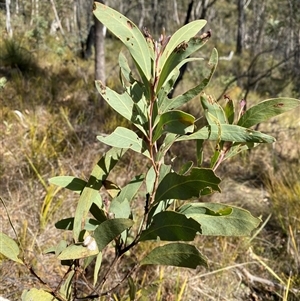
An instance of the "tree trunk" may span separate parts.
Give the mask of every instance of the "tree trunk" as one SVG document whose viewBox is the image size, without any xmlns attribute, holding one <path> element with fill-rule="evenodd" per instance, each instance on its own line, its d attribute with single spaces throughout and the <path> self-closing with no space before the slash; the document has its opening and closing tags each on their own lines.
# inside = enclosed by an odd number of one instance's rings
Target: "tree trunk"
<svg viewBox="0 0 300 301">
<path fill-rule="evenodd" d="M 95 17 L 94 16 L 95 28 L 95 80 L 100 80 L 104 85 L 106 80 L 105 71 L 105 28 L 101 22 Z M 105 104 L 102 98 L 100 98 L 100 99 L 101 104 Z M 105 4 L 104 1 L 96 1 L 104 4 Z"/>
<path fill-rule="evenodd" d="M 10 0 L 6 0 L 6 30 L 9 37 L 11 38 L 13 34 L 11 26 L 10 9 Z"/>
<path fill-rule="evenodd" d="M 183 76 L 187 69 L 187 63 L 180 68 L 180 73 L 178 77 L 173 86 L 173 88 L 169 94 L 169 97 L 172 98 L 174 94 L 174 92 L 176 88 L 180 82 L 183 78 Z M 185 25 L 189 23 L 191 16 L 194 3 L 194 2 L 195 1 L 191 0 L 188 6 L 187 12 L 184 24 Z"/>
<path fill-rule="evenodd" d="M 52 7 L 55 17 L 57 24 L 63 37 L 65 38 L 65 36 L 63 28 L 61 24 L 61 22 L 57 12 L 56 6 L 54 0 L 50 0 Z"/>
<path fill-rule="evenodd" d="M 139 26 L 140 29 L 143 28 L 145 15 L 145 5 L 144 0 L 140 0 L 139 3 L 141 7 L 140 15 Z"/>
<path fill-rule="evenodd" d="M 244 0 L 237 0 L 238 2 L 238 23 L 237 36 L 236 53 L 240 55 L 243 51 L 244 39 L 244 33 L 245 35 L 244 28 L 245 19 L 244 10 Z"/>
<path fill-rule="evenodd" d="M 177 4 L 177 0 L 173 0 L 173 6 L 174 16 L 173 18 L 176 24 L 179 25 L 180 25 L 180 22 L 178 14 Z"/>
<path fill-rule="evenodd" d="M 104 48 L 105 44 L 104 37 L 105 39 L 104 32 L 104 27 L 100 21 L 99 23 L 99 20 L 95 18 L 95 80 L 101 80 L 104 84 L 105 82 L 105 53 Z"/>
</svg>

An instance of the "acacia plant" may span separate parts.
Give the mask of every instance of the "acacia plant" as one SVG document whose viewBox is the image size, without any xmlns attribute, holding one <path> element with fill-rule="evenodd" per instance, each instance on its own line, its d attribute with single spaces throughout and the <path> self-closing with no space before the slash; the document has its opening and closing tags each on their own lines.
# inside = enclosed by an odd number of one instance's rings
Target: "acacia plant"
<svg viewBox="0 0 300 301">
<path fill-rule="evenodd" d="M 156 42 L 146 28 L 142 33 L 133 22 L 114 10 L 97 2 L 94 7 L 94 14 L 127 48 L 133 62 L 128 63 L 128 56 L 121 52 L 119 56 L 120 78 L 124 91 L 120 94 L 106 86 L 101 81 L 96 81 L 96 87 L 106 103 L 133 125 L 129 128 L 118 127 L 110 134 L 97 137 L 99 141 L 110 147 L 94 167 L 88 181 L 71 176 L 60 176 L 50 179 L 51 183 L 64 187 L 78 194 L 79 198 L 74 216 L 57 221 L 56 228 L 72 233 L 72 239 L 68 241 L 63 239 L 45 253 L 54 253 L 63 265 L 67 265 L 66 273 L 57 287 L 52 287 L 43 279 L 44 289 L 33 288 L 23 292 L 22 300 L 54 300 L 95 299 L 114 292 L 128 280 L 130 299 L 134 300 L 136 272 L 142 265 L 167 265 L 191 268 L 207 265 L 207 259 L 193 243 L 197 235 L 226 236 L 248 236 L 260 223 L 260 219 L 253 216 L 246 210 L 225 204 L 201 202 L 201 196 L 221 192 L 219 185 L 221 180 L 215 173 L 220 164 L 239 153 L 263 143 L 273 143 L 275 138 L 250 128 L 255 125 L 298 106 L 299 100 L 283 98 L 265 100 L 247 110 L 242 109 L 236 114 L 232 100 L 228 99 L 224 108 L 204 91 L 211 79 L 218 62 L 217 50 L 213 49 L 205 66 L 209 71 L 199 84 L 184 93 L 173 98 L 168 96 L 179 74 L 180 68 L 188 62 L 202 60 L 191 56 L 209 41 L 210 31 L 198 36 L 200 30 L 206 25 L 206 20 L 196 20 L 184 26 L 169 37 L 163 33 Z M 109 174 L 127 151 L 139 153 L 148 163 L 148 170 L 142 174 L 138 172 L 133 179 L 123 187 L 119 187 L 109 179 Z M 167 163 L 167 153 L 175 143 L 196 140 L 195 162 L 184 162 L 177 173 L 170 159 Z M 30 267 L 25 259 L 19 259 L 19 245 L 13 240 L 1 232 L 0 251 L 10 259 Z M 195 116 L 178 109 L 199 95 L 206 123 L 201 125 L 196 122 L 202 116 Z M 214 141 L 215 148 L 211 157 L 203 159 L 203 151 L 206 141 Z M 132 203 L 138 194 L 144 212 L 139 215 L 132 214 Z M 118 282 L 107 282 L 108 277 L 121 265 L 123 278 Z M 152 241 L 148 254 L 137 256 L 142 252 L 135 252 L 139 244 Z M 93 282 L 85 280 L 84 271 L 93 261 Z M 78 291 L 78 276 L 86 283 L 86 292 Z M 110 197 L 109 202 L 103 202 L 100 191 L 106 190 Z M 102 264 L 105 253 L 109 264 Z M 109 248 L 114 250 L 113 254 L 103 252 Z M 130 252 L 130 257 L 124 255 Z"/>
</svg>

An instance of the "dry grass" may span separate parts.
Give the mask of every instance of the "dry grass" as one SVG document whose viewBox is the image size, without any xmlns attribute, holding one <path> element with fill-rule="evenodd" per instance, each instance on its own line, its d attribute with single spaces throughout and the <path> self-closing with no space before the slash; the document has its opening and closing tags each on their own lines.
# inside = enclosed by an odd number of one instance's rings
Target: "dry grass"
<svg viewBox="0 0 300 301">
<path fill-rule="evenodd" d="M 54 222 L 73 213 L 78 196 L 49 186 L 48 178 L 58 175 L 72 175 L 86 179 L 93 166 L 106 148 L 94 139 L 98 132 L 109 132 L 124 121 L 119 119 L 108 109 L 104 109 L 99 106 L 92 81 L 93 71 L 90 62 L 81 62 L 66 51 L 62 54 L 42 52 L 36 55 L 31 76 L 27 75 L 18 68 L 11 67 L 1 70 L 8 79 L 8 83 L 0 95 L 2 120 L 0 127 L 2 140 L 1 157 L 1 196 L 7 206 L 11 218 L 23 246 L 26 259 L 40 275 L 53 285 L 57 284 L 65 269 L 61 267 L 54 257 L 43 255 L 42 251 L 59 241 L 61 234 L 54 226 Z M 266 125 L 262 125 L 261 129 L 274 134 L 279 142 L 273 146 L 264 146 L 227 162 L 218 170 L 224 180 L 222 184 L 223 194 L 211 196 L 210 201 L 220 201 L 244 207 L 266 220 L 271 212 L 271 217 L 267 224 L 250 238 L 199 237 L 196 243 L 198 247 L 209 259 L 209 269 L 200 268 L 194 271 L 169 267 L 149 267 L 141 269 L 136 276 L 137 295 L 139 300 L 298 300 L 293 290 L 300 286 L 299 264 L 300 260 L 299 220 L 300 210 L 299 180 L 300 150 L 299 111 L 279 118 Z M 0 294 L 12 300 L 19 300 L 22 290 L 36 284 L 36 280 L 23 268 L 7 261 L 0 257 Z M 129 154 L 113 175 L 115 181 L 121 185 L 132 177 L 136 171 L 144 169 L 144 162 L 137 160 L 135 155 Z M 1 231 L 14 238 L 4 207 L 0 205 Z M 146 252 L 149 245 L 139 245 L 135 252 L 124 258 L 123 267 L 128 266 L 135 256 L 140 256 Z M 259 282 L 251 282 L 245 271 L 253 275 L 282 285 L 271 288 Z M 188 147 L 179 147 L 173 151 L 182 160 L 193 157 Z M 128 300 L 128 290 L 125 284 L 118 294 L 111 296 L 116 300 Z M 116 73 L 113 64 L 108 64 L 109 81 L 115 84 Z M 134 214 L 138 214 L 143 205 L 141 200 L 136 203 Z M 120 278 L 121 272 L 116 271 L 113 277 Z M 110 265 L 108 260 L 103 265 Z M 288 286 L 291 291 L 284 291 Z"/>
</svg>

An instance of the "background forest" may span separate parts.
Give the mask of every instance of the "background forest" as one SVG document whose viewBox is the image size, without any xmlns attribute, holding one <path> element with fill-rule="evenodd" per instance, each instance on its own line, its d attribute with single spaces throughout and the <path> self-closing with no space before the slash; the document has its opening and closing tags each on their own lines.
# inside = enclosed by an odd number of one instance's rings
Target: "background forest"
<svg viewBox="0 0 300 301">
<path fill-rule="evenodd" d="M 119 82 L 118 53 L 125 50 L 120 42 L 94 20 L 92 12 L 93 1 L 75 0 L 1 0 L 0 5 L 0 25 L 2 37 L 0 42 L 1 136 L 0 195 L 2 200 L 0 208 L 1 230 L 14 238 L 3 203 L 5 203 L 19 237 L 29 254 L 32 266 L 51 282 L 57 282 L 62 271 L 55 258 L 43 255 L 43 251 L 57 240 L 59 234 L 53 222 L 74 210 L 74 196 L 48 183 L 48 178 L 59 175 L 71 175 L 86 178 L 94 164 L 106 149 L 96 139 L 97 134 L 110 133 L 115 127 L 127 123 L 104 104 L 94 86 L 94 79 L 100 79 L 113 89 L 121 89 Z M 210 261 L 210 268 L 193 271 L 168 267 L 147 267 L 139 273 L 140 300 L 300 300 L 300 113 L 299 109 L 272 119 L 269 123 L 259 125 L 259 129 L 276 137 L 277 141 L 274 145 L 265 145 L 238 156 L 221 167 L 218 172 L 223 181 L 222 201 L 248 209 L 263 220 L 262 227 L 250 238 L 199 237 L 199 248 L 204 248 Z M 147 0 L 118 1 L 108 0 L 104 2 L 132 20 L 141 28 L 146 27 L 157 40 L 163 29 L 169 35 L 181 26 L 196 19 L 207 19 L 206 31 L 211 30 L 211 39 L 197 55 L 207 60 L 213 46 L 218 49 L 220 60 L 215 75 L 206 92 L 222 103 L 225 95 L 231 98 L 238 109 L 240 100 L 246 100 L 248 108 L 264 99 L 284 96 L 300 98 L 300 2 L 296 0 L 273 1 L 237 0 L 171 0 L 167 1 Z M 0 296 L 19 301 L 22 290 L 34 286 L 36 280 L 22 269 L 0 256 Z M 182 74 L 173 93 L 178 94 L 195 85 L 204 71 L 190 63 L 182 68 Z M 131 153 L 126 156 L 127 174 L 115 173 L 116 181 L 121 184 L 127 181 L 136 169 L 143 169 L 144 161 Z M 194 159 L 188 147 L 176 149 L 170 156 L 180 162 L 183 158 Z M 129 300 L 125 286 L 112 300 Z M 195 99 L 186 109 L 192 112 L 200 110 L 199 99 Z M 212 195 L 211 202 L 218 196 Z"/>
</svg>

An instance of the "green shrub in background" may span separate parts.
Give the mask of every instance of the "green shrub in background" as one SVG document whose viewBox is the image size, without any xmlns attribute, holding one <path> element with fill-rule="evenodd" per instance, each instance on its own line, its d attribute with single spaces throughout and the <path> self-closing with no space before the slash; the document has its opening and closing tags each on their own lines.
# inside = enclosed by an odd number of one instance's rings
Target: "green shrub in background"
<svg viewBox="0 0 300 301">
<path fill-rule="evenodd" d="M 209 83 L 216 68 L 218 60 L 217 50 L 213 48 L 208 63 L 204 66 L 210 70 L 197 86 L 173 98 L 168 97 L 179 74 L 180 67 L 190 61 L 201 60 L 190 56 L 205 45 L 210 36 L 209 32 L 197 37 L 198 32 L 205 26 L 206 21 L 200 20 L 194 21 L 182 27 L 171 36 L 162 35 L 156 42 L 146 28 L 142 33 L 132 21 L 106 6 L 97 3 L 94 9 L 95 16 L 115 35 L 120 39 L 127 48 L 136 68 L 131 71 L 126 55 L 121 52 L 119 56 L 120 78 L 124 91 L 121 95 L 97 80 L 96 86 L 103 99 L 117 112 L 131 123 L 134 130 L 119 126 L 109 135 L 101 135 L 97 137 L 99 141 L 111 147 L 102 157 L 94 167 L 88 181 L 70 176 L 60 176 L 50 179 L 51 183 L 64 187 L 78 194 L 79 198 L 74 216 L 56 222 L 56 228 L 72 233 L 72 240 L 62 239 L 45 253 L 52 253 L 68 268 L 59 285 L 54 287 L 45 280 L 38 277 L 38 272 L 33 271 L 26 259 L 19 258 L 21 245 L 3 233 L 0 233 L 0 252 L 10 259 L 26 266 L 33 275 L 43 283 L 44 289 L 33 288 L 23 292 L 22 300 L 51 300 L 98 299 L 115 291 L 128 280 L 130 300 L 134 300 L 136 292 L 135 272 L 143 265 L 168 265 L 180 267 L 195 268 L 200 265 L 207 266 L 207 259 L 193 243 L 197 235 L 226 236 L 248 236 L 260 223 L 260 219 L 254 217 L 244 209 L 217 203 L 201 203 L 201 196 L 220 191 L 220 179 L 215 172 L 220 164 L 239 153 L 257 146 L 262 143 L 273 143 L 275 138 L 250 128 L 255 125 L 298 106 L 299 100 L 288 98 L 269 99 L 247 110 L 242 102 L 240 111 L 236 113 L 233 103 L 229 98 L 223 109 L 213 98 L 203 92 Z M 138 173 L 122 188 L 108 179 L 111 172 L 127 151 L 135 151 L 148 162 L 146 173 Z M 177 172 L 167 160 L 167 153 L 176 142 L 183 143 L 190 140 L 196 140 L 195 162 L 185 162 Z M 152 248 L 139 258 L 131 257 L 122 278 L 117 282 L 106 283 L 108 278 L 122 262 L 130 259 L 125 254 L 133 254 L 138 245 L 151 241 Z M 199 95 L 207 125 L 199 127 L 198 122 L 199 118 L 178 109 Z M 209 159 L 210 167 L 204 167 L 203 151 L 207 140 L 215 141 L 215 151 Z M 141 194 L 144 211 L 140 217 L 133 214 L 133 200 Z M 87 288 L 84 295 L 78 293 L 77 278 L 81 276 Z M 93 270 L 93 279 L 90 283 L 84 276 L 84 272 L 90 265 Z M 100 189 L 105 190 L 110 197 L 109 202 L 102 200 Z M 114 254 L 104 252 L 108 246 L 113 246 Z M 107 259 L 111 264 L 107 266 L 102 263 Z"/>
</svg>

